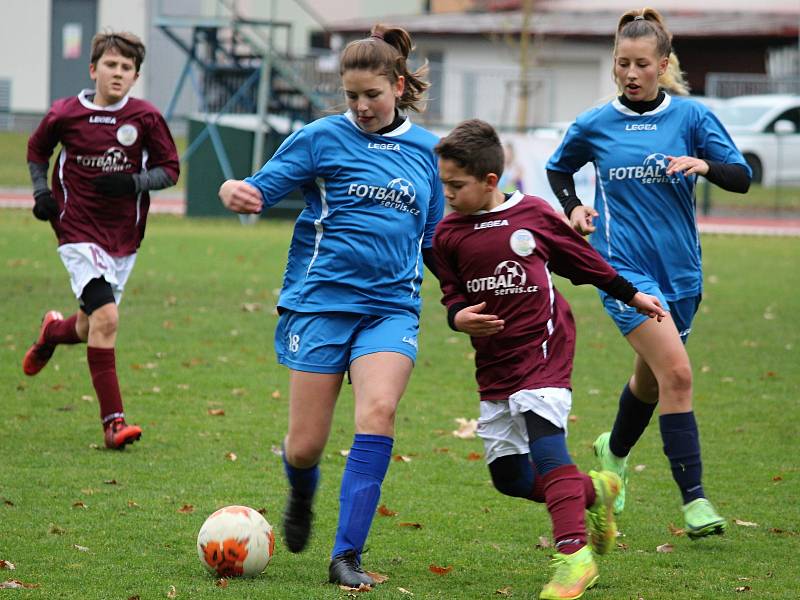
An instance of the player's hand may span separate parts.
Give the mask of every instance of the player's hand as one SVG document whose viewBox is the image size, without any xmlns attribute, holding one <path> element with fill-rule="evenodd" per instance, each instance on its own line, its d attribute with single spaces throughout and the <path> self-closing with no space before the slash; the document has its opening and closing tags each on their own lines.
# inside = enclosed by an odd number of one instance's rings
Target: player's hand
<svg viewBox="0 0 800 600">
<path fill-rule="evenodd" d="M 57 217 L 59 212 L 58 204 L 52 194 L 51 190 L 45 189 L 34 194 L 35 203 L 32 210 L 36 219 L 43 221 L 48 221 Z"/>
<path fill-rule="evenodd" d="M 596 228 L 593 222 L 594 218 L 598 216 L 598 212 L 592 207 L 584 205 L 579 205 L 574 208 L 571 213 L 569 218 L 571 227 L 583 235 L 587 235 L 595 231 Z"/>
<path fill-rule="evenodd" d="M 263 207 L 263 199 L 260 191 L 252 185 L 240 180 L 227 180 L 221 186 L 219 192 L 219 197 L 226 208 L 234 212 L 242 214 L 251 214 L 260 213 Z"/>
<path fill-rule="evenodd" d="M 459 311 L 454 318 L 454 324 L 458 330 L 468 334 L 474 337 L 483 337 L 495 334 L 504 329 L 504 320 L 500 319 L 495 315 L 482 314 L 481 312 L 486 306 L 486 302 L 482 302 L 478 304 L 466 307 Z"/>
<path fill-rule="evenodd" d="M 665 318 L 666 313 L 657 297 L 639 292 L 638 291 L 628 305 L 633 306 L 639 313 L 647 316 L 650 318 L 656 318 L 659 323 Z"/>
<path fill-rule="evenodd" d="M 91 180 L 92 185 L 102 194 L 109 197 L 118 197 L 135 194 L 136 188 L 133 175 L 124 173 L 113 173 L 99 176 Z"/>
<path fill-rule="evenodd" d="M 694 174 L 701 175 L 707 175 L 709 168 L 708 163 L 701 159 L 695 157 L 687 156 L 673 157 L 675 156 L 667 156 L 668 163 L 666 173 L 669 176 L 681 172 L 686 176 Z"/>
</svg>

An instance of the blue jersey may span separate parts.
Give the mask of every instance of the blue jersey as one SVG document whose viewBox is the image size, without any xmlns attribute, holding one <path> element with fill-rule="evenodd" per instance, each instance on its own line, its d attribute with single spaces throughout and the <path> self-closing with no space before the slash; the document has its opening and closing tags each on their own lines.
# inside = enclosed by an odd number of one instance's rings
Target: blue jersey
<svg viewBox="0 0 800 600">
<path fill-rule="evenodd" d="M 622 275 L 631 279 L 633 274 L 642 274 L 655 279 L 668 302 L 702 293 L 701 253 L 695 215 L 695 196 L 696 176 L 666 175 L 667 156 L 691 156 L 718 162 L 740 164 L 750 171 L 743 157 L 720 122 L 708 108 L 694 100 L 666 95 L 661 104 L 654 110 L 639 114 L 622 105 L 618 99 L 580 114 L 545 167 L 550 170 L 573 173 L 588 162 L 594 163 L 596 171 L 596 189 L 594 205 L 599 214 L 591 242 L 604 258 Z"/>
<path fill-rule="evenodd" d="M 418 315 L 420 308 L 420 286 L 423 274 L 421 249 L 431 247 L 434 230 L 443 213 L 444 199 L 433 148 L 438 141 L 437 136 L 407 120 L 394 130 L 383 135 L 366 133 L 346 114 L 318 119 L 290 135 L 260 171 L 244 180 L 260 190 L 266 208 L 274 205 L 297 187 L 305 198 L 305 206 L 295 225 L 278 306 L 300 312 L 345 312 L 380 315 L 412 312 Z"/>
</svg>

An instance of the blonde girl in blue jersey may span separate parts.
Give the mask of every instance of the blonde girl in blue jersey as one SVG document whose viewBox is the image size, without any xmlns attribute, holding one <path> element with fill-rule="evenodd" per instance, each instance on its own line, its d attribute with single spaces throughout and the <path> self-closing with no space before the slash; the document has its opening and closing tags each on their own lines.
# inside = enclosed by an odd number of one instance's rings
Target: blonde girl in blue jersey
<svg viewBox="0 0 800 600">
<path fill-rule="evenodd" d="M 699 436 L 692 405 L 692 368 L 684 345 L 703 293 L 699 237 L 696 229 L 694 192 L 698 174 L 727 190 L 746 193 L 752 175 L 742 156 L 719 121 L 704 105 L 683 97 L 687 92 L 677 59 L 671 48 L 671 37 L 660 14 L 651 8 L 626 12 L 618 23 L 614 53 L 614 75 L 620 94 L 615 100 L 579 115 L 547 165 L 548 178 L 574 228 L 584 234 L 592 234 L 591 241 L 598 251 L 642 292 L 655 295 L 670 312 L 664 323 L 648 322 L 601 292 L 604 306 L 636 353 L 633 373 L 622 392 L 612 431 L 601 434 L 593 445 L 603 469 L 617 472 L 625 482 L 628 454 L 644 432 L 657 405 L 663 449 L 681 494 L 687 533 L 692 540 L 724 532 L 727 525 L 708 500 L 703 487 Z M 575 193 L 573 173 L 587 162 L 595 163 L 597 179 L 594 208 L 582 205 Z M 615 512 L 622 512 L 625 500 L 624 487 L 616 501 Z"/>
<path fill-rule="evenodd" d="M 279 361 L 290 369 L 289 423 L 282 454 L 290 489 L 284 517 L 284 539 L 291 552 L 304 550 L 311 532 L 312 504 L 319 480 L 319 463 L 330 432 L 334 409 L 345 372 L 349 372 L 355 399 L 355 435 L 341 482 L 339 522 L 329 567 L 329 582 L 355 587 L 376 583 L 361 567 L 361 557 L 392 453 L 396 409 L 409 379 L 416 356 L 423 260 L 428 265 L 434 229 L 443 212 L 443 195 L 433 150 L 439 138 L 414 124 L 400 111 L 418 111 L 425 88 L 424 69 L 409 72 L 406 62 L 412 48 L 409 34 L 405 30 L 375 25 L 369 37 L 349 43 L 340 57 L 340 74 L 349 111 L 312 122 L 291 135 L 259 172 L 243 181 L 229 180 L 222 185 L 219 194 L 226 207 L 237 213 L 259 213 L 299 187 L 307 204 L 296 222 L 278 307 L 281 314 L 274 339 Z"/>
</svg>

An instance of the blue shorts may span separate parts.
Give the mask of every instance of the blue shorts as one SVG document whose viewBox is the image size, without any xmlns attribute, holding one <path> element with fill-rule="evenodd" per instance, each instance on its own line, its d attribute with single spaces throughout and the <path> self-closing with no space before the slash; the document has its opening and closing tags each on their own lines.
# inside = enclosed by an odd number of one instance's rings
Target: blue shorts
<svg viewBox="0 0 800 600">
<path fill-rule="evenodd" d="M 350 363 L 361 356 L 377 352 L 395 352 L 405 355 L 415 362 L 417 353 L 418 317 L 412 314 L 378 316 L 339 312 L 315 313 L 304 313 L 287 310 L 279 318 L 275 334 L 275 349 L 279 362 L 294 370 L 317 373 L 342 373 L 348 370 Z"/>
<path fill-rule="evenodd" d="M 692 322 L 701 302 L 702 294 L 669 302 L 666 300 L 657 283 L 647 277 L 640 275 L 633 277 L 627 271 L 625 275 L 640 291 L 657 297 L 665 309 L 669 311 L 679 333 L 682 341 L 685 344 L 691 331 Z M 631 307 L 599 290 L 600 297 L 605 309 L 621 332 L 624 337 L 649 318 L 637 312 L 635 308 Z"/>
</svg>

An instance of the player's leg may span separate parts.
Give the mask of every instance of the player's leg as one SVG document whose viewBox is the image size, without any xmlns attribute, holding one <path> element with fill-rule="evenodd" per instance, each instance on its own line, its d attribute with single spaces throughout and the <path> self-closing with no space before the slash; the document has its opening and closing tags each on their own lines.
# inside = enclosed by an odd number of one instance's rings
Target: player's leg
<svg viewBox="0 0 800 600">
<path fill-rule="evenodd" d="M 81 295 L 81 313 L 85 314 L 88 325 L 87 338 L 87 360 L 92 381 L 100 406 L 100 416 L 103 426 L 106 447 L 112 449 L 122 449 L 141 438 L 142 431 L 139 426 L 126 424 L 124 410 L 116 367 L 115 348 L 119 318 L 118 306 L 113 287 L 103 277 L 93 279 L 86 284 Z"/>
<path fill-rule="evenodd" d="M 361 584 L 374 585 L 374 580 L 361 569 L 361 556 L 380 497 L 382 484 L 390 462 L 393 448 L 395 417 L 398 404 L 406 388 L 416 358 L 418 323 L 415 315 L 397 315 L 384 317 L 365 317 L 361 319 L 351 349 L 350 373 L 355 401 L 355 435 L 346 463 L 341 482 L 339 517 L 329 569 L 329 581 L 355 587 Z"/>
<path fill-rule="evenodd" d="M 86 341 L 86 331 L 82 332 L 78 324 L 80 311 L 66 318 L 58 311 L 50 310 L 43 316 L 37 341 L 29 347 L 23 359 L 23 370 L 26 375 L 32 376 L 37 374 L 46 366 L 53 354 L 58 344 L 72 345 Z"/>
<path fill-rule="evenodd" d="M 659 420 L 664 452 L 670 462 L 673 478 L 681 491 L 688 534 L 692 539 L 709 535 L 723 533 L 726 527 L 726 521 L 719 516 L 706 498 L 702 483 L 702 464 L 698 429 L 692 405 L 692 373 L 690 361 L 679 331 L 688 331 L 687 327 L 676 326 L 675 320 L 670 316 L 661 323 L 645 322 L 626 337 L 633 348 L 653 373 L 658 384 L 660 413 Z"/>
<path fill-rule="evenodd" d="M 283 445 L 283 464 L 289 487 L 283 518 L 284 541 L 291 552 L 300 552 L 305 548 L 310 537 L 313 518 L 312 507 L 320 476 L 319 462 L 328 438 L 335 406 L 349 355 L 349 345 L 352 332 L 352 319 L 330 314 L 316 314 L 285 311 L 281 314 L 275 334 L 275 348 L 279 362 L 290 368 L 288 430 Z"/>
</svg>

